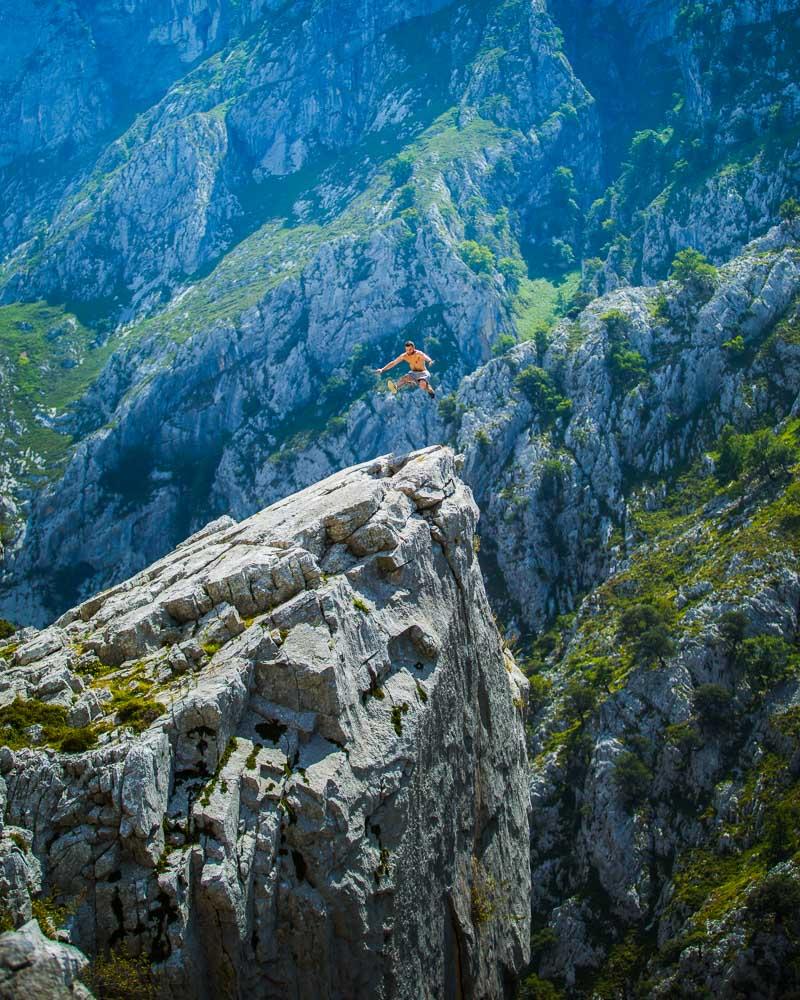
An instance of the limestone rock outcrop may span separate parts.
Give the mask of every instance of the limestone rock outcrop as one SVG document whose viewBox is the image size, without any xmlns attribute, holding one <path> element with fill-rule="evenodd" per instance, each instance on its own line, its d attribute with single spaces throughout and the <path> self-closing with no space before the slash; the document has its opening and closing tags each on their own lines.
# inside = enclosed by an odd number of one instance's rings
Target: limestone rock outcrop
<svg viewBox="0 0 800 1000">
<path fill-rule="evenodd" d="M 41 870 L 41 892 L 69 908 L 69 941 L 91 956 L 114 948 L 148 957 L 163 992 L 172 997 L 501 997 L 510 993 L 528 957 L 529 921 L 528 793 L 523 717 L 527 683 L 500 642 L 473 549 L 477 507 L 457 474 L 453 452 L 437 446 L 399 459 L 388 457 L 347 470 L 238 524 L 227 517 L 209 526 L 134 578 L 79 605 L 45 631 L 22 633 L 5 646 L 0 701 L 70 713 L 56 735 L 48 712 L 18 740 L 0 752 L 0 769 L 7 788 L 6 822 L 17 828 Z M 78 733 L 89 748 L 74 752 Z"/>
<path fill-rule="evenodd" d="M 71 997 L 80 1000 L 91 1000 L 92 994 L 80 980 L 79 975 L 88 965 L 87 959 L 77 948 L 51 940 L 42 932 L 37 921 L 31 920 L 15 931 L 0 935 L 0 999 L 5 1000 L 19 1000 L 22 996 L 29 1000 L 66 1000 Z"/>
</svg>

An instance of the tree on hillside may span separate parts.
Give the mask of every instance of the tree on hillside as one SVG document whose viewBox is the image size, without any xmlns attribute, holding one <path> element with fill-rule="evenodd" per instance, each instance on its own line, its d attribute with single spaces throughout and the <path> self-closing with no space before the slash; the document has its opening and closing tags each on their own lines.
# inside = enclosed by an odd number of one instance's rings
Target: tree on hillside
<svg viewBox="0 0 800 1000">
<path fill-rule="evenodd" d="M 716 286 L 718 279 L 717 269 L 711 264 L 703 254 L 693 248 L 686 248 L 677 254 L 673 261 L 670 273 L 670 278 L 678 282 L 681 286 L 697 295 L 710 296 Z"/>
<path fill-rule="evenodd" d="M 629 318 L 619 310 L 613 309 L 601 316 L 601 320 L 605 325 L 608 341 L 608 348 L 606 356 L 606 364 L 614 384 L 618 388 L 626 392 L 640 383 L 648 375 L 644 357 L 637 351 L 632 348 L 628 336 L 630 325 Z"/>
<path fill-rule="evenodd" d="M 748 623 L 747 615 L 740 609 L 735 609 L 724 613 L 721 617 L 719 623 L 719 629 L 720 635 L 729 651 L 734 652 L 743 640 L 745 636 Z"/>
<path fill-rule="evenodd" d="M 797 198 L 791 197 L 782 202 L 779 208 L 779 216 L 782 221 L 789 224 L 796 222 L 800 217 L 800 202 Z"/>
<path fill-rule="evenodd" d="M 675 651 L 675 645 L 670 635 L 666 617 L 662 611 L 654 605 L 642 603 L 634 605 L 623 612 L 620 621 L 620 636 L 630 643 L 635 662 L 641 666 L 649 666 L 657 662 L 663 666 L 666 658 Z"/>
</svg>

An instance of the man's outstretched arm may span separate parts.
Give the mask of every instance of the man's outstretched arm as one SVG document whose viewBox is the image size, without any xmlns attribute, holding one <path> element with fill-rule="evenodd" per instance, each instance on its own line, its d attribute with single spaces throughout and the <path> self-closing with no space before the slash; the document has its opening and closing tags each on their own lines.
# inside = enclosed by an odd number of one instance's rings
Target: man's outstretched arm
<svg viewBox="0 0 800 1000">
<path fill-rule="evenodd" d="M 382 368 L 376 369 L 376 372 L 380 374 L 392 368 L 398 364 L 404 359 L 404 355 L 397 356 L 397 358 L 390 362 Z"/>
</svg>

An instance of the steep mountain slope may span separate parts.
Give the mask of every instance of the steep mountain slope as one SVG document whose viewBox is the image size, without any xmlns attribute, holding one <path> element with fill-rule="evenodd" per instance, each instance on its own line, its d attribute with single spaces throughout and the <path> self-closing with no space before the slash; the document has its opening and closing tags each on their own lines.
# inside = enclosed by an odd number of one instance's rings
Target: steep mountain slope
<svg viewBox="0 0 800 1000">
<path fill-rule="evenodd" d="M 795 995 L 798 989 L 797 902 L 800 891 L 798 824 L 798 713 L 800 690 L 797 472 L 800 453 L 797 299 L 785 319 L 746 350 L 764 359 L 765 369 L 752 368 L 741 389 L 722 390 L 735 407 L 737 393 L 750 411 L 734 410 L 737 430 L 728 427 L 699 454 L 669 473 L 652 475 L 633 491 L 624 550 L 606 581 L 587 596 L 576 613 L 538 641 L 529 665 L 539 708 L 533 720 L 532 846 L 535 971 L 522 996 L 557 996 L 550 977 L 571 996 L 700 996 L 774 998 Z"/>
<path fill-rule="evenodd" d="M 5 209 L 0 230 L 0 253 L 4 254 L 40 233 L 58 201 L 74 180 L 88 173 L 104 145 L 125 130 L 136 113 L 144 109 L 190 67 L 236 37 L 247 33 L 272 4 L 264 0 L 241 3 L 224 0 L 176 1 L 167 6 L 150 0 L 136 0 L 121 7 L 101 0 L 79 0 L 73 3 L 19 5 L 4 1 L 0 6 L 0 92 L 4 98 L 0 110 L 0 195 Z"/>
<path fill-rule="evenodd" d="M 725 262 L 748 240 L 763 232 L 776 218 L 781 201 L 797 192 L 800 163 L 800 116 L 796 56 L 800 35 L 800 18 L 795 0 L 749 3 L 717 0 L 705 4 L 687 2 L 657 5 L 647 27 L 657 33 L 670 6 L 675 30 L 660 43 L 678 64 L 671 108 L 634 136 L 619 177 L 588 214 L 586 255 L 596 269 L 599 292 L 622 281 L 647 282 L 664 277 L 674 254 L 688 245 L 699 249 L 717 263 Z M 657 88 L 653 111 L 662 110 L 665 88 Z"/>
<path fill-rule="evenodd" d="M 311 21 L 293 4 L 244 40 L 203 64 L 108 149 L 88 185 L 63 198 L 36 253 L 24 248 L 6 262 L 4 297 L 47 295 L 82 299 L 90 316 L 102 306 L 109 317 L 155 309 L 159 295 L 173 296 L 162 311 L 109 334 L 114 356 L 82 404 L 60 419 L 47 398 L 19 400 L 59 430 L 84 439 L 66 471 L 36 504 L 13 574 L 47 579 L 32 602 L 17 594 L 19 616 L 29 619 L 121 571 L 137 568 L 219 509 L 238 509 L 242 492 L 253 510 L 254 476 L 292 437 L 318 429 L 366 388 L 362 368 L 370 345 L 378 358 L 414 330 L 426 337 L 452 382 L 483 360 L 502 331 L 513 329 L 510 292 L 525 274 L 520 251 L 523 230 L 536 245 L 537 205 L 549 202 L 559 165 L 572 163 L 587 199 L 598 170 L 587 153 L 596 132 L 591 101 L 563 58 L 551 20 L 538 4 L 450 5 L 441 14 L 406 5 L 376 7 L 366 20 L 346 8 L 331 22 L 327 6 L 316 6 Z M 9 423 L 8 439 L 24 442 L 31 418 Z M 272 78 L 288 59 L 299 69 L 285 86 Z M 82 354 L 79 367 L 95 365 L 102 338 Z M 343 94 L 341 107 L 319 107 L 320 94 Z M 200 268 L 211 271 L 188 287 L 178 284 Z M 259 492 L 260 503 L 293 488 L 285 480 L 275 493 Z M 538 240 L 549 246 L 557 226 Z M 396 421 L 395 440 L 405 436 L 401 421 Z"/>
<path fill-rule="evenodd" d="M 800 387 L 795 338 L 800 280 L 796 225 L 786 224 L 748 246 L 744 254 L 719 270 L 699 261 L 660 286 L 622 288 L 597 300 L 573 321 L 563 321 L 551 333 L 510 351 L 467 379 L 449 403 L 450 430 L 466 458 L 465 473 L 483 510 L 482 535 L 509 596 L 503 615 L 527 632 L 574 608 L 577 597 L 607 576 L 635 536 L 632 519 L 642 485 L 677 474 L 716 441 L 727 423 L 745 432 L 786 416 Z"/>
<path fill-rule="evenodd" d="M 3 649 L 0 716 L 2 789 L 6 800 L 0 852 L 5 919 L 17 924 L 35 915 L 46 932 L 66 923 L 72 943 L 95 957 L 94 985 L 119 961 L 131 996 L 150 995 L 149 976 L 171 997 L 509 997 L 529 951 L 528 787 L 522 715 L 527 684 L 499 641 L 472 546 L 477 509 L 456 472 L 452 451 L 432 449 L 347 470 L 238 524 L 223 518 L 136 577 L 78 606 L 49 628 L 12 635 Z M 29 926 L 0 940 L 0 981 L 22 988 L 26 963 L 10 964 L 33 934 Z"/>
<path fill-rule="evenodd" d="M 118 23 L 106 8 L 85 4 L 79 15 L 98 52 L 113 53 L 128 30 L 148 39 L 153 79 L 134 88 L 136 102 L 153 102 L 130 123 L 116 98 L 130 69 L 124 58 L 96 68 L 112 101 L 102 122 L 84 125 L 86 168 L 71 165 L 60 136 L 31 135 L 31 150 L 58 150 L 70 177 L 39 189 L 46 222 L 31 243 L 21 222 L 1 274 L 0 349 L 2 354 L 4 609 L 21 620 L 41 621 L 87 592 L 144 566 L 209 518 L 230 510 L 240 517 L 354 459 L 442 439 L 440 414 L 375 398 L 368 366 L 384 361 L 409 334 L 437 358 L 440 388 L 451 389 L 482 362 L 570 307 L 577 258 L 585 258 L 576 307 L 625 281 L 663 277 L 675 251 L 694 243 L 721 263 L 776 220 L 779 205 L 798 183 L 796 86 L 790 57 L 797 35 L 796 3 L 694 5 L 556 2 L 448 2 L 352 6 L 313 4 L 200 7 L 163 27 L 149 8 L 136 6 Z M 13 78 L 46 98 L 54 77 L 44 64 Z M 649 106 L 634 100 L 633 79 L 653 84 Z M 19 100 L 8 107 L 10 134 L 22 130 Z M 22 217 L 25 198 L 9 188 L 10 217 Z M 596 93 L 590 94 L 569 66 L 561 41 Z M 620 150 L 644 124 L 622 166 Z M 754 68 L 745 82 L 735 66 L 749 61 Z M 620 176 L 592 207 L 606 178 Z M 599 40 L 587 51 L 586 30 Z"/>
</svg>

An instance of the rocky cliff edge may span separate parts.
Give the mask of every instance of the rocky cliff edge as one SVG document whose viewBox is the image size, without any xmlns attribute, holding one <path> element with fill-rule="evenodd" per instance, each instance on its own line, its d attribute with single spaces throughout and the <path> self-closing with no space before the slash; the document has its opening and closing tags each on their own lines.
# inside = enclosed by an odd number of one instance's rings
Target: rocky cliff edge
<svg viewBox="0 0 800 1000">
<path fill-rule="evenodd" d="M 522 719 L 527 684 L 500 642 L 472 546 L 478 512 L 450 449 L 434 447 L 398 459 L 387 457 L 346 470 L 240 523 L 221 518 L 132 579 L 81 604 L 44 631 L 25 630 L 8 640 L 0 673 L 0 766 L 7 799 L 0 862 L 10 920 L 18 927 L 36 913 L 55 935 L 92 955 L 139 956 L 150 967 L 158 992 L 173 997 L 498 997 L 509 994 L 528 957 L 530 880 L 525 746 Z M 27 943 L 31 926 L 0 936 L 0 962 Z M 14 996 L 15 971 L 6 965 L 3 990 Z"/>
</svg>

